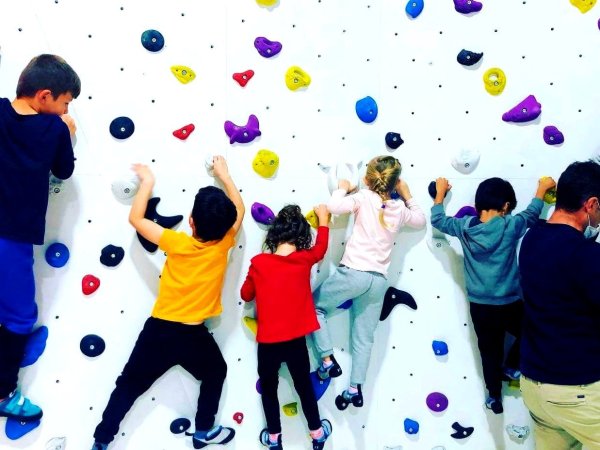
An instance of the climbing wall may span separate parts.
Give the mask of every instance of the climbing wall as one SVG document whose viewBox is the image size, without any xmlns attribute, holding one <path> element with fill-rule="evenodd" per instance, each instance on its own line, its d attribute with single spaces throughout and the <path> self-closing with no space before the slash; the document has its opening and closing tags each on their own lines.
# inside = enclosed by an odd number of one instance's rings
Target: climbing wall
<svg viewBox="0 0 600 450">
<path fill-rule="evenodd" d="M 131 163 L 148 163 L 156 174 L 157 212 L 163 216 L 185 216 L 176 229 L 188 231 L 187 219 L 197 188 L 215 182 L 204 167 L 207 155 L 224 154 L 248 210 L 236 247 L 232 250 L 223 293 L 224 314 L 208 323 L 230 367 L 218 420 L 238 432 L 229 449 L 261 449 L 257 436 L 265 424 L 258 394 L 254 336 L 242 319 L 254 315 L 253 305 L 244 305 L 238 294 L 252 256 L 260 251 L 266 228 L 250 216 L 250 206 L 257 201 L 277 212 L 285 203 L 298 203 L 305 212 L 328 197 L 328 172 L 342 162 L 361 168 L 374 155 L 393 154 L 403 163 L 402 175 L 427 215 L 432 202 L 426 187 L 438 176 L 448 177 L 454 187 L 446 203 L 449 215 L 472 203 L 479 181 L 495 175 L 510 180 L 517 193 L 519 211 L 527 205 L 541 175 L 557 177 L 571 161 L 598 155 L 597 127 L 600 99 L 598 84 L 600 54 L 599 7 L 583 13 L 568 0 L 484 0 L 482 10 L 460 13 L 450 0 L 421 1 L 363 0 L 280 0 L 268 8 L 252 0 L 206 1 L 130 1 L 24 0 L 2 5 L 0 16 L 0 96 L 12 99 L 19 73 L 33 55 L 50 52 L 63 56 L 81 76 L 83 90 L 70 109 L 78 125 L 75 174 L 69 181 L 51 186 L 45 246 L 37 247 L 35 264 L 40 321 L 49 331 L 45 352 L 36 363 L 20 371 L 23 391 L 45 409 L 41 425 L 18 438 L 19 431 L 0 432 L 0 448 L 56 449 L 55 438 L 66 437 L 66 449 L 89 448 L 103 408 L 153 304 L 164 254 L 144 250 L 127 220 L 130 202 L 121 189 L 131 184 Z M 346 386 L 349 366 L 347 312 L 330 318 L 338 359 L 346 373 L 333 381 L 319 402 L 321 414 L 333 423 L 333 434 L 325 448 L 340 450 L 423 449 L 534 449 L 533 439 L 508 436 L 506 425 L 532 426 L 517 387 L 504 386 L 504 415 L 495 416 L 485 409 L 479 356 L 463 287 L 461 248 L 456 241 L 435 235 L 429 226 L 423 231 L 403 230 L 396 239 L 388 281 L 391 286 L 411 294 L 417 306 L 398 305 L 379 327 L 365 390 L 365 407 L 338 411 L 333 400 Z M 192 448 L 190 439 L 169 430 L 174 419 L 194 417 L 198 385 L 189 374 L 175 367 L 134 404 L 111 448 L 119 450 Z M 320 283 L 339 261 L 353 221 L 338 216 L 333 223 L 328 256 L 314 271 L 313 283 Z M 310 448 L 304 417 L 290 406 L 282 416 L 285 449 Z M 279 169 L 267 179 L 252 171 L 252 161 L 262 148 L 278 154 Z M 44 253 L 53 242 L 65 244 L 71 256 L 62 268 L 48 265 Z M 79 347 L 83 336 L 100 335 L 106 347 L 98 356 L 85 356 Z M 232 135 L 251 142 L 232 142 L 224 129 L 225 121 L 244 127 L 252 114 L 259 120 L 260 137 L 255 127 Z M 103 247 L 120 246 L 126 255 L 118 265 L 109 267 L 99 261 Z M 287 370 L 283 368 L 279 393 L 281 405 L 297 402 Z M 456 57 L 463 50 L 484 54 L 475 65 L 460 64 Z M 91 274 L 101 282 L 96 291 L 86 296 L 81 279 Z M 386 133 L 399 133 L 404 143 L 396 149 L 386 146 Z M 159 31 L 165 47 L 155 52 L 160 40 L 151 32 L 144 48 L 141 37 L 148 30 Z M 451 436 L 459 427 L 474 427 L 471 435 L 461 440 Z M 436 392 L 441 411 L 429 409 L 426 398 Z M 449 353 L 435 354 L 432 341 L 444 342 Z M 115 128 L 110 134 L 112 121 L 123 116 L 132 122 Z M 294 66 L 290 87 L 286 86 L 286 73 Z M 469 9 L 476 1 L 457 3 Z"/>
</svg>

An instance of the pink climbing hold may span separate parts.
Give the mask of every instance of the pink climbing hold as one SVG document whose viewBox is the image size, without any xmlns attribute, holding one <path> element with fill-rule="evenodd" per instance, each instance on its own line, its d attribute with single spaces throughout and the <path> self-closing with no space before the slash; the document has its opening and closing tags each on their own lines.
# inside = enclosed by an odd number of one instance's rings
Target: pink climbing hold
<svg viewBox="0 0 600 450">
<path fill-rule="evenodd" d="M 508 111 L 503 114 L 502 120 L 506 122 L 516 122 L 518 123 L 531 121 L 537 118 L 541 113 L 542 106 L 533 95 L 530 95 Z"/>
</svg>

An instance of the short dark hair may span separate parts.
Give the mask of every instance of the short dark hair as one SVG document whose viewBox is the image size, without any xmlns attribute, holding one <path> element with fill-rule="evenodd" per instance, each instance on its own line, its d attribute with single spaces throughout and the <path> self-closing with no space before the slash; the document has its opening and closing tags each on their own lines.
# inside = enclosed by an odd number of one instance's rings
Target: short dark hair
<svg viewBox="0 0 600 450">
<path fill-rule="evenodd" d="M 194 223 L 196 237 L 204 241 L 218 240 L 222 239 L 235 222 L 237 218 L 237 211 L 235 205 L 227 196 L 224 191 L 214 186 L 207 186 L 200 189 L 196 195 L 191 215 Z"/>
<path fill-rule="evenodd" d="M 54 99 L 63 94 L 70 93 L 74 99 L 78 97 L 81 91 L 81 82 L 78 75 L 64 59 L 56 55 L 47 54 L 43 54 L 33 58 L 23 70 L 18 80 L 16 92 L 17 98 L 26 97 L 33 97 L 39 90 L 49 89 L 52 93 Z"/>
<path fill-rule="evenodd" d="M 295 245 L 297 250 L 310 249 L 312 241 L 311 229 L 310 225 L 303 215 L 299 206 L 294 204 L 283 206 L 271 224 L 268 230 L 264 245 L 272 252 L 276 251 L 278 245 L 282 243 L 289 243 Z"/>
<path fill-rule="evenodd" d="M 492 210 L 499 211 L 503 209 L 504 206 L 508 201 L 509 205 L 508 210 L 511 211 L 516 207 L 517 203 L 515 192 L 511 184 L 502 178 L 495 177 L 484 180 L 480 183 L 477 189 L 475 197 L 475 207 L 479 215 L 483 210 Z"/>
<path fill-rule="evenodd" d="M 556 192 L 556 209 L 561 209 L 570 212 L 574 212 L 580 209 L 585 201 L 591 197 L 596 197 L 600 198 L 600 159 L 597 158 L 586 161 L 580 161 L 570 164 L 560 176 L 557 185 Z"/>
</svg>

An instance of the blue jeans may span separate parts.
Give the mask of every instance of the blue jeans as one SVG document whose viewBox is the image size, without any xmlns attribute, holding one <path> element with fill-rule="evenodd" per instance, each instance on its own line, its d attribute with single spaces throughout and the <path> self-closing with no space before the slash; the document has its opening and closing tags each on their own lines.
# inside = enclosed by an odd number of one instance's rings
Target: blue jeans
<svg viewBox="0 0 600 450">
<path fill-rule="evenodd" d="M 350 298 L 354 301 L 350 309 L 350 326 L 352 358 L 352 369 L 350 382 L 354 384 L 364 384 L 374 341 L 374 334 L 378 324 L 384 299 L 387 283 L 385 276 L 379 273 L 359 271 L 340 265 L 331 276 L 313 293 L 320 329 L 312 333 L 314 346 L 320 357 L 328 356 L 333 353 L 333 346 L 327 325 L 327 318 L 344 310 L 337 307 Z"/>
</svg>

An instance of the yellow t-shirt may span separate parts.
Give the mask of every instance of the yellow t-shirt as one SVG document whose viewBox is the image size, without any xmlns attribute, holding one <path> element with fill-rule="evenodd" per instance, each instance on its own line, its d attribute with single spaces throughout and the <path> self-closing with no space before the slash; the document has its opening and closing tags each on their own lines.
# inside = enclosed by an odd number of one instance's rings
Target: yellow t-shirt
<svg viewBox="0 0 600 450">
<path fill-rule="evenodd" d="M 230 229 L 221 241 L 207 243 L 198 241 L 186 233 L 165 229 L 159 241 L 159 247 L 167 253 L 167 258 L 161 276 L 158 295 L 152 313 L 152 317 L 170 321 L 185 323 L 194 323 L 201 322 L 210 317 L 217 316 L 222 312 L 221 295 L 229 250 L 234 244 L 234 231 Z"/>
</svg>

